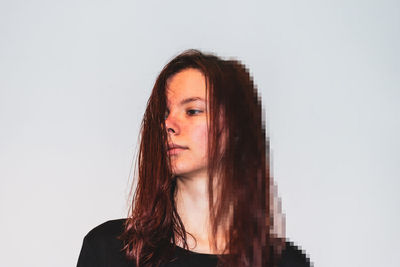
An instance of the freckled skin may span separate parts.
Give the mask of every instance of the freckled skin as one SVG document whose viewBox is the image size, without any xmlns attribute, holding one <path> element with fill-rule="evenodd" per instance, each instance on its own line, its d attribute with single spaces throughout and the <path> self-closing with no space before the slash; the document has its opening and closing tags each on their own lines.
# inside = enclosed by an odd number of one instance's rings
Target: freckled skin
<svg viewBox="0 0 400 267">
<path fill-rule="evenodd" d="M 177 150 L 175 154 L 170 155 L 172 165 L 172 169 L 175 175 L 182 177 L 191 178 L 206 175 L 207 171 L 207 150 L 208 134 L 206 102 L 206 83 L 204 75 L 200 71 L 190 68 L 181 71 L 170 78 L 167 85 L 167 95 L 168 113 L 166 119 L 166 127 L 169 129 L 168 134 L 169 142 L 188 148 L 183 150 Z M 197 97 L 203 99 L 182 104 L 183 100 Z"/>
</svg>

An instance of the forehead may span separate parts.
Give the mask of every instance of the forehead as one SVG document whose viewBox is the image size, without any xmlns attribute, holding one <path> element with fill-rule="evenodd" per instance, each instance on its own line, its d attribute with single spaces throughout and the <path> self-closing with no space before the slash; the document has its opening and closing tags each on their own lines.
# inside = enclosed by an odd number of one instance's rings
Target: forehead
<svg viewBox="0 0 400 267">
<path fill-rule="evenodd" d="M 184 99 L 197 97 L 199 98 L 206 99 L 206 81 L 205 77 L 202 72 L 196 69 L 192 68 L 188 68 L 181 71 L 175 74 L 167 80 L 167 86 L 166 90 L 167 102 L 172 105 L 178 103 Z"/>
</svg>

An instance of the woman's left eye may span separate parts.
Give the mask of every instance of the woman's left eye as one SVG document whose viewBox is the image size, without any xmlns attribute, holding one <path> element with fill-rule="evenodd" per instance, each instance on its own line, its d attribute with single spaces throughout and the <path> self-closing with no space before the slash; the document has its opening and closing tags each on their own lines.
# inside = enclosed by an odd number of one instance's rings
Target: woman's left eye
<svg viewBox="0 0 400 267">
<path fill-rule="evenodd" d="M 187 114 L 190 115 L 194 115 L 198 114 L 202 112 L 203 111 L 199 110 L 189 109 L 191 110 L 187 110 Z"/>
</svg>

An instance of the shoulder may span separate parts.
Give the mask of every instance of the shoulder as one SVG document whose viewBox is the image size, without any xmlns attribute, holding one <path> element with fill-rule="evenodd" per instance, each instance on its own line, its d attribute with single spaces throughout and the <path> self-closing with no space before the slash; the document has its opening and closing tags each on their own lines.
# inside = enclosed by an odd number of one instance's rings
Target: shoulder
<svg viewBox="0 0 400 267">
<path fill-rule="evenodd" d="M 94 228 L 85 236 L 85 240 L 89 242 L 97 242 L 108 241 L 112 239 L 116 238 L 123 233 L 124 226 L 126 219 L 117 219 L 115 220 L 111 220 L 103 223 L 99 225 Z"/>
<path fill-rule="evenodd" d="M 308 255 L 306 253 L 302 248 L 296 245 L 292 242 L 290 241 L 286 241 L 284 250 L 282 252 L 279 267 L 309 267 L 313 266 Z"/>
<path fill-rule="evenodd" d="M 123 242 L 119 238 L 123 231 L 124 227 L 125 219 L 118 219 L 105 222 L 92 229 L 84 238 L 77 266 L 81 267 L 124 266 L 128 266 L 128 265 L 124 257 L 123 248 Z"/>
</svg>

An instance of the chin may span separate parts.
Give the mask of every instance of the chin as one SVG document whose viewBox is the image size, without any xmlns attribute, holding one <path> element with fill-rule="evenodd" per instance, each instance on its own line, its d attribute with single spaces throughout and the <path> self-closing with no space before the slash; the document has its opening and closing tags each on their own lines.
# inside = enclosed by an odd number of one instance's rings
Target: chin
<svg viewBox="0 0 400 267">
<path fill-rule="evenodd" d="M 184 176 L 189 174 L 192 172 L 189 170 L 181 169 L 177 168 L 173 168 L 172 171 L 173 175 L 178 176 Z"/>
<path fill-rule="evenodd" d="M 203 172 L 205 172 L 204 168 L 189 168 L 187 165 L 186 168 L 182 168 L 176 167 L 172 169 L 172 172 L 174 176 L 191 177 L 189 176 L 197 175 Z"/>
<path fill-rule="evenodd" d="M 187 161 L 183 162 L 181 161 L 177 158 L 172 158 L 171 161 L 172 169 L 172 173 L 175 175 L 180 175 L 184 174 L 188 172 L 190 172 L 191 168 Z"/>
</svg>

